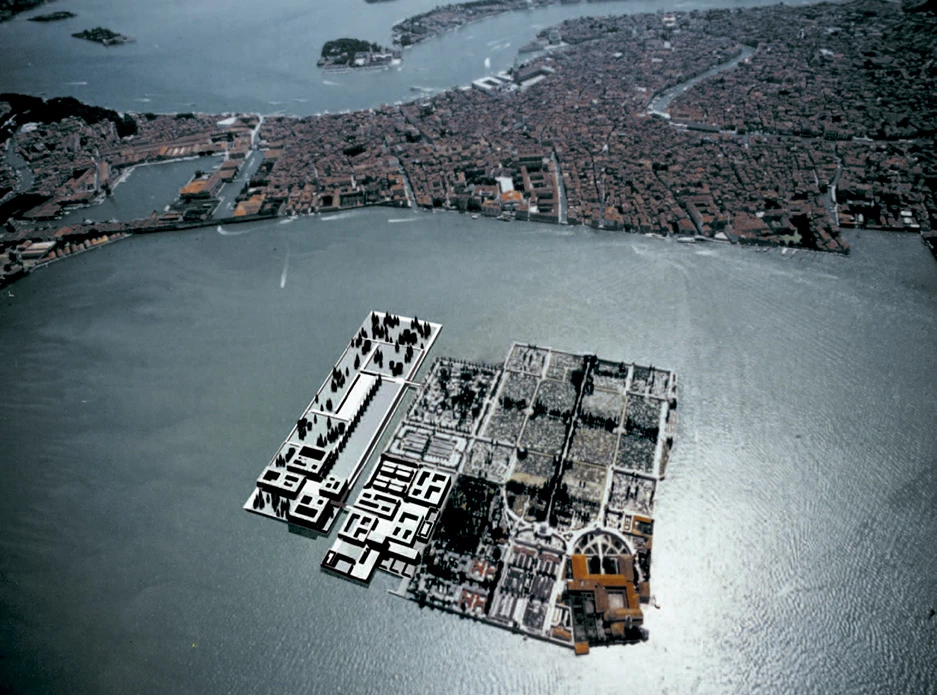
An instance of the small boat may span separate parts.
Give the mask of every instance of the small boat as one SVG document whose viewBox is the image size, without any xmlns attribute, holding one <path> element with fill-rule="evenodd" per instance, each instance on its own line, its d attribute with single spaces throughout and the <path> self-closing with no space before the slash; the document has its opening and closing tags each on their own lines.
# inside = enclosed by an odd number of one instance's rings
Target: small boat
<svg viewBox="0 0 937 695">
<path fill-rule="evenodd" d="M 477 213 L 475 213 L 471 215 L 471 219 L 477 219 L 479 218 L 479 214 Z"/>
</svg>

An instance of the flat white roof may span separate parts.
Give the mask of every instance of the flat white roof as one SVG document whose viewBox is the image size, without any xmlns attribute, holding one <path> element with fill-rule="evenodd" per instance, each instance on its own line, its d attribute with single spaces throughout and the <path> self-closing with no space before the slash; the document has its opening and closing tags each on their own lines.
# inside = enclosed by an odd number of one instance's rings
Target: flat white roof
<svg viewBox="0 0 937 695">
<path fill-rule="evenodd" d="M 376 381 L 376 377 L 369 374 L 359 373 L 355 379 L 354 383 L 342 403 L 339 409 L 336 413 L 336 417 L 345 420 L 351 420 L 353 416 L 357 413 L 368 392 Z"/>
</svg>

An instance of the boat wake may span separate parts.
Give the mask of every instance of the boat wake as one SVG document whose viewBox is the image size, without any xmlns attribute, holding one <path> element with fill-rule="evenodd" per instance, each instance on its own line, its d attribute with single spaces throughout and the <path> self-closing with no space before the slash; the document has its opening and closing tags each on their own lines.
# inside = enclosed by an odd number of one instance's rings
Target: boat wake
<svg viewBox="0 0 937 695">
<path fill-rule="evenodd" d="M 411 217 L 407 218 L 394 218 L 386 220 L 389 223 L 410 223 L 422 221 L 423 218 L 417 217 Z"/>
<path fill-rule="evenodd" d="M 280 278 L 280 288 L 283 289 L 286 285 L 289 266 L 289 261 L 290 255 L 288 246 L 287 249 L 283 267 Z"/>
<path fill-rule="evenodd" d="M 226 236 L 239 236 L 247 234 L 253 231 L 253 229 L 245 229 L 237 231 L 230 231 L 223 229 L 223 227 L 219 225 L 216 230 L 219 235 Z"/>
</svg>

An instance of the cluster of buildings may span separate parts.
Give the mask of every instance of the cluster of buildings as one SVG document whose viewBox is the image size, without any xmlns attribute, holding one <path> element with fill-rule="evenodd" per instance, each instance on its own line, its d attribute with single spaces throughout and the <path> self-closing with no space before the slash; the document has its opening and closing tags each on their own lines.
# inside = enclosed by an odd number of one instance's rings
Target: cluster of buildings
<svg viewBox="0 0 937 695">
<path fill-rule="evenodd" d="M 189 182 L 180 189 L 177 199 L 164 211 L 156 215 L 155 223 L 160 227 L 173 227 L 187 223 L 198 223 L 207 221 L 216 213 L 222 201 L 219 196 L 227 184 L 232 183 L 245 166 L 247 151 L 229 155 L 215 169 L 208 171 L 198 171 Z M 258 212 L 250 213 L 246 208 L 249 204 L 249 191 L 234 191 L 234 195 L 238 204 L 233 216 L 238 217 Z"/>
<path fill-rule="evenodd" d="M 369 582 L 378 567 L 397 576 L 412 576 L 432 535 L 442 507 L 450 492 L 454 473 L 413 459 L 385 453 L 348 512 L 334 542 L 321 563 L 322 569 L 361 582 Z"/>
<path fill-rule="evenodd" d="M 769 7 L 738 13 L 726 11 L 710 13 L 705 31 L 712 35 L 743 34 L 758 50 L 736 69 L 700 83 L 671 102 L 670 115 L 675 122 L 703 122 L 727 132 L 775 135 L 778 145 L 814 158 L 816 152 L 825 152 L 826 165 L 816 179 L 822 192 L 833 187 L 834 202 L 840 205 L 830 222 L 839 226 L 914 231 L 933 229 L 934 149 L 925 145 L 934 132 L 937 108 L 929 67 L 933 60 L 933 20 L 921 14 L 907 13 L 885 3 L 868 2 L 845 5 L 818 5 L 799 8 Z M 782 151 L 776 156 L 794 159 Z"/>
<path fill-rule="evenodd" d="M 706 81 L 674 100 L 672 117 L 703 122 L 739 132 L 769 132 L 782 135 L 845 141 L 856 137 L 883 140 L 913 139 L 932 133 L 937 107 L 927 66 L 933 59 L 932 20 L 877 1 L 833 6 L 821 4 L 792 9 L 781 6 L 754 8 L 741 13 L 725 10 L 708 13 L 705 27 L 698 27 L 710 36 L 737 36 L 759 49 L 737 69 Z M 696 31 L 691 14 L 688 29 Z"/>
<path fill-rule="evenodd" d="M 121 139 L 111 119 L 91 124 L 73 116 L 51 124 L 27 123 L 6 144 L 8 156 L 0 158 L 0 204 L 16 212 L 0 230 L 0 270 L 0 284 L 5 284 L 39 265 L 139 232 L 173 228 L 207 220 L 219 203 L 218 194 L 224 185 L 234 180 L 252 149 L 252 137 L 261 119 L 252 115 L 222 118 L 191 114 L 166 115 L 144 114 L 135 116 L 136 134 Z M 217 154 L 223 158 L 215 169 L 198 175 L 180 190 L 178 199 L 166 210 L 139 220 L 58 225 L 54 222 L 67 210 L 100 202 L 137 165 L 198 157 Z M 11 164 L 12 154 L 28 165 L 28 178 L 19 175 Z M 0 121 L 9 113 L 9 104 L 0 101 Z"/>
<path fill-rule="evenodd" d="M 392 28 L 393 44 L 404 47 L 425 41 L 442 33 L 456 29 L 469 22 L 482 20 L 515 9 L 524 9 L 527 4 L 524 0 L 492 0 L 488 2 L 470 2 L 453 4 L 437 7 L 430 11 L 413 16 L 399 22 Z"/>
<path fill-rule="evenodd" d="M 933 121 L 931 96 L 914 74 L 926 69 L 926 51 L 910 51 L 895 62 L 864 55 L 900 53 L 888 40 L 922 19 L 881 7 L 892 29 L 882 34 L 864 11 L 833 5 L 575 19 L 544 33 L 544 41 L 576 46 L 553 52 L 515 70 L 430 99 L 371 111 L 264 124 L 281 157 L 265 195 L 286 204 L 288 213 L 371 204 L 413 204 L 475 212 L 495 217 L 588 225 L 604 229 L 696 236 L 758 244 L 781 244 L 844 252 L 848 249 L 838 230 L 855 223 L 928 231 L 934 167 L 918 142 L 893 138 L 922 136 Z M 743 43 L 755 51 L 733 69 L 714 75 L 674 98 L 664 119 L 648 114 L 648 105 L 656 96 L 739 55 Z M 886 77 L 903 85 L 885 112 L 870 84 Z M 849 100 L 838 98 L 833 86 L 868 64 Z M 463 16 L 464 8 L 449 6 L 429 14 L 443 27 Z M 469 8 L 474 12 L 496 11 L 508 2 Z M 916 113 L 897 121 L 887 114 Z"/>
<path fill-rule="evenodd" d="M 338 70 L 383 68 L 399 62 L 401 57 L 401 51 L 394 49 L 385 49 L 375 43 L 353 39 L 339 39 L 325 43 L 322 51 L 322 55 L 316 64 L 321 68 L 332 71 Z"/>
<path fill-rule="evenodd" d="M 427 12 L 415 15 L 399 22 L 392 28 L 393 44 L 404 47 L 425 41 L 442 33 L 457 29 L 469 23 L 486 19 L 509 11 L 526 11 L 558 4 L 578 4 L 584 0 L 471 0 L 473 1 L 439 6 Z M 585 0 L 587 2 L 605 2 L 608 0 Z"/>
<path fill-rule="evenodd" d="M 373 311 L 354 335 L 334 367 L 260 476 L 244 508 L 251 512 L 281 521 L 306 532 L 327 533 L 334 525 L 373 448 L 399 404 L 409 380 L 413 378 L 441 329 L 440 325 Z M 408 524 L 412 521 L 413 506 L 401 507 L 388 496 L 398 492 L 392 481 L 404 479 L 407 472 L 390 464 L 372 475 L 366 489 L 371 491 L 355 504 L 376 518 Z M 444 480 L 409 473 L 408 504 L 439 502 L 449 489 Z M 363 582 L 370 579 L 377 556 L 356 556 L 356 562 L 346 566 L 348 553 L 342 545 L 338 556 L 332 556 L 327 568 Z M 359 515 L 353 529 L 346 522 L 342 533 L 351 545 L 370 536 L 365 527 L 365 516 Z M 412 544 L 422 534 L 413 529 L 404 538 Z M 384 525 L 373 532 L 387 531 L 392 539 L 398 537 Z"/>
<path fill-rule="evenodd" d="M 261 130 L 261 137 L 270 166 L 268 175 L 257 193 L 261 201 L 262 208 L 288 215 L 330 211 L 378 204 L 407 207 L 409 203 L 404 177 L 397 159 L 384 144 L 385 135 L 394 131 L 397 115 L 393 109 L 385 107 L 376 110 L 297 119 L 286 117 L 266 118 Z"/>
<path fill-rule="evenodd" d="M 77 118 L 68 118 L 51 124 L 26 124 L 17 134 L 14 141 L 16 153 L 29 164 L 33 179 L 30 187 L 21 193 L 37 198 L 39 203 L 19 216 L 23 220 L 36 222 L 54 220 L 65 209 L 89 204 L 109 194 L 121 176 L 130 168 L 139 164 L 218 154 L 224 155 L 235 163 L 244 158 L 251 148 L 252 133 L 260 119 L 256 116 L 236 117 L 219 123 L 217 118 L 195 114 L 159 115 L 136 115 L 137 133 L 129 138 L 119 138 L 113 122 L 105 120 L 90 125 Z"/>
<path fill-rule="evenodd" d="M 931 141 L 937 106 L 930 84 L 932 18 L 877 0 L 858 3 L 659 13 L 569 20 L 542 33 L 538 44 L 555 48 L 510 71 L 425 99 L 363 111 L 301 118 L 240 116 L 226 119 L 188 114 L 134 116 L 138 133 L 121 140 L 110 120 L 88 125 L 76 118 L 22 128 L 13 140 L 17 154 L 27 161 L 34 177 L 21 199 L 29 204 L 7 228 L 5 248 L 24 239 L 46 241 L 57 230 L 35 226 L 53 220 L 66 207 L 88 204 L 107 194 L 123 171 L 134 164 L 211 153 L 225 154 L 223 169 L 187 186 L 175 207 L 158 220 L 126 222 L 121 229 L 172 227 L 203 220 L 216 203 L 218 183 L 232 179 L 249 152 L 263 150 L 264 161 L 237 195 L 232 217 L 308 214 L 375 205 L 450 209 L 501 219 L 587 225 L 603 229 L 849 252 L 840 230 L 855 227 L 919 231 L 926 240 L 935 236 L 937 160 Z M 518 0 L 496 0 L 440 7 L 397 25 L 414 40 L 495 13 L 528 7 Z M 0 191 L 15 188 L 19 179 L 6 159 L 0 167 Z"/>
<path fill-rule="evenodd" d="M 43 240 L 32 240 L 29 235 L 21 233 L 4 235 L 0 260 L 0 287 L 14 281 L 41 266 L 127 237 L 130 233 L 121 225 L 107 225 L 108 229 L 97 229 L 93 232 L 83 230 L 78 233 L 71 227 L 65 227 L 58 230 L 48 238 Z"/>
</svg>

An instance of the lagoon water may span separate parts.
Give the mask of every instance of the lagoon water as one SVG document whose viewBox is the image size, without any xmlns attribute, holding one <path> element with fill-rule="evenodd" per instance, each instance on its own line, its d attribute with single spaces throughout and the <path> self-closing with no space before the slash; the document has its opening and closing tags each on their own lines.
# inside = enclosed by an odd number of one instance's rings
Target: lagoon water
<svg viewBox="0 0 937 695">
<path fill-rule="evenodd" d="M 850 258 L 801 252 L 792 257 L 717 244 L 692 247 L 632 235 L 379 209 L 314 218 L 132 238 L 53 265 L 14 285 L 0 297 L 0 690 L 17 693 L 476 692 L 514 693 L 935 692 L 937 681 L 937 583 L 937 428 L 937 269 L 917 236 L 861 232 L 850 236 Z M 680 423 L 676 450 L 657 496 L 653 585 L 661 609 L 648 609 L 648 643 L 595 651 L 587 657 L 418 607 L 385 594 L 392 582 L 380 577 L 367 589 L 322 574 L 317 567 L 331 539 L 310 540 L 240 510 L 257 476 L 366 313 L 375 307 L 444 323 L 435 354 L 499 362 L 514 339 L 673 368 L 680 376 Z M 151 89 L 153 110 L 258 108 L 308 93 L 310 112 L 406 98 L 412 74 L 371 92 L 372 76 L 342 75 L 343 86 L 326 93 L 321 75 L 292 61 L 313 57 L 324 38 L 347 33 L 385 41 L 392 21 L 435 3 L 406 0 L 351 9 L 343 3 L 161 3 L 64 0 L 55 6 L 139 38 L 126 55 L 81 42 L 37 38 L 67 28 L 18 21 L 0 26 L 1 88 L 76 94 L 107 106 L 129 108 Z M 462 30 L 482 61 L 489 41 L 509 35 L 516 17 Z M 166 186 L 176 172 L 154 166 L 150 187 L 132 177 L 117 192 Z M 464 81 L 473 68 L 441 65 L 423 79 Z M 611 12 L 620 5 L 558 7 L 547 12 Z M 449 38 L 420 48 L 429 63 Z M 27 67 L 38 55 L 65 62 Z M 164 63 L 151 43 L 170 51 Z"/>
<path fill-rule="evenodd" d="M 596 692 L 619 693 L 625 684 L 641 692 L 932 692 L 937 678 L 937 620 L 928 620 L 937 574 L 937 433 L 933 426 L 937 362 L 937 272 L 917 236 L 860 233 L 850 258 L 801 252 L 792 258 L 721 245 L 691 247 L 645 237 L 469 219 L 465 216 L 372 210 L 319 219 L 133 238 L 59 264 L 17 283 L 0 304 L 0 447 L 3 453 L 0 555 L 0 679 L 17 692 Z M 261 469 L 360 321 L 373 306 L 444 322 L 436 353 L 497 362 L 514 339 L 674 368 L 680 375 L 680 430 L 667 478 L 658 491 L 653 584 L 662 608 L 648 612 L 649 642 L 638 646 L 595 650 L 588 658 L 403 602 L 383 592 L 392 582 L 379 578 L 368 590 L 322 574 L 317 567 L 330 541 L 290 535 L 284 526 L 246 514 L 240 508 Z M 411 225 L 387 222 L 414 215 Z"/>
</svg>

